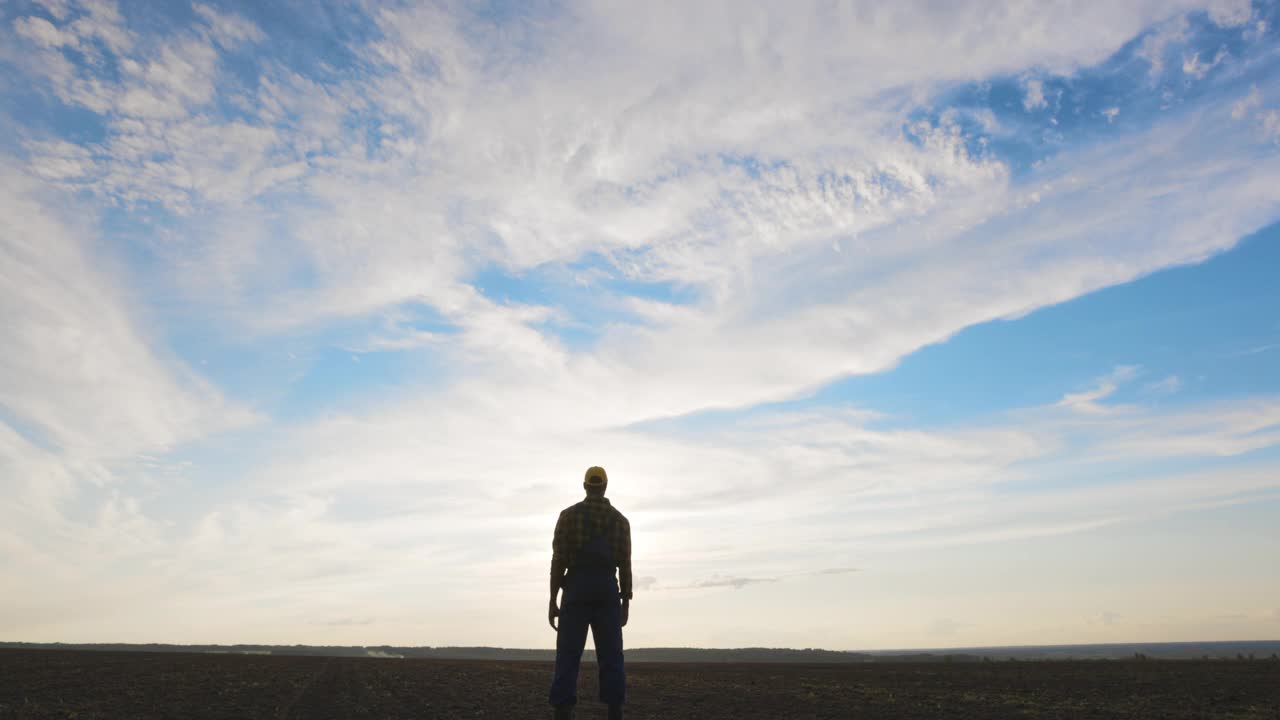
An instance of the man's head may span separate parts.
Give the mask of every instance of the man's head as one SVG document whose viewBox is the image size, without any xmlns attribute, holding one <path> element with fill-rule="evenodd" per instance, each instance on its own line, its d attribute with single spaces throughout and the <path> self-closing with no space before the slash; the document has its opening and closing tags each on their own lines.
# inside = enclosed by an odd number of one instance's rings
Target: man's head
<svg viewBox="0 0 1280 720">
<path fill-rule="evenodd" d="M 607 487 L 608 480 L 606 472 L 602 467 L 596 466 L 591 466 L 585 473 L 583 486 L 588 495 L 597 496 L 603 496 Z"/>
</svg>

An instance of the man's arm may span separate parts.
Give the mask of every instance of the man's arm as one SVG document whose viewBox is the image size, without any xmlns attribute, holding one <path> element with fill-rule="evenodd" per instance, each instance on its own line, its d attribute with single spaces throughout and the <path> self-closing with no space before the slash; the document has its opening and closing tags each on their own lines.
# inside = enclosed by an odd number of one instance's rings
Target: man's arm
<svg viewBox="0 0 1280 720">
<path fill-rule="evenodd" d="M 558 631 L 556 619 L 559 615 L 559 611 L 557 603 L 557 596 L 562 586 L 565 570 L 563 564 L 558 555 L 553 555 L 550 578 L 550 597 L 548 615 L 549 622 L 552 628 Z"/>
<path fill-rule="evenodd" d="M 629 521 L 623 519 L 620 542 L 621 547 L 618 555 L 619 580 L 620 590 L 623 600 L 629 601 L 632 597 L 631 537 Z"/>
<path fill-rule="evenodd" d="M 632 596 L 631 538 L 629 522 L 624 517 L 619 540 L 620 550 L 618 558 L 619 578 L 619 586 L 622 599 L 620 611 L 620 626 L 625 627 L 629 619 L 629 607 Z"/>
<path fill-rule="evenodd" d="M 553 553 L 550 571 L 550 599 L 548 611 L 548 617 L 549 623 L 553 629 L 558 631 L 556 620 L 559 614 L 557 602 L 557 597 L 562 587 L 566 569 L 564 559 L 559 551 L 562 538 L 562 528 L 564 519 L 562 515 L 557 521 L 556 527 L 553 537 Z"/>
</svg>

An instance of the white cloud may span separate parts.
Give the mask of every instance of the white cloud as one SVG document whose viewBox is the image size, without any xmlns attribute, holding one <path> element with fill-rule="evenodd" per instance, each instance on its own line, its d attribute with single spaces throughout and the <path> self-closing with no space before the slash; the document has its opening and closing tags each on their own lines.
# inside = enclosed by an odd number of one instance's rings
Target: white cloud
<svg viewBox="0 0 1280 720">
<path fill-rule="evenodd" d="M 1203 406 L 1197 415 L 1176 414 L 1157 418 L 1148 417 L 1119 422 L 1112 430 L 1116 435 L 1099 442 L 1098 453 L 1105 456 L 1139 455 L 1171 458 L 1196 455 L 1225 457 L 1239 455 L 1269 447 L 1280 441 L 1280 406 L 1274 398 L 1259 398 L 1223 407 Z"/>
<path fill-rule="evenodd" d="M 1024 109 L 1030 111 L 1047 107 L 1047 102 L 1044 96 L 1043 81 L 1036 79 L 1030 79 L 1025 82 L 1025 95 L 1023 101 Z"/>
<path fill-rule="evenodd" d="M 882 369 L 920 344 L 935 341 L 971 322 L 1021 313 L 1171 263 L 1202 257 L 1235 233 L 1197 234 L 1207 226 L 1186 214 L 1196 225 L 1175 230 L 1186 241 L 1155 244 L 1152 217 L 1138 218 L 1131 176 L 1173 172 L 1168 190 L 1185 195 L 1184 207 L 1208 207 L 1199 190 L 1207 180 L 1188 168 L 1215 168 L 1205 145 L 1180 143 L 1175 157 L 1154 156 L 1146 150 L 1179 136 L 1205 138 L 1218 119 L 1180 120 L 1097 151 L 1094 165 L 1051 163 L 1040 168 L 1045 189 L 1036 208 L 1007 211 L 1006 172 L 998 162 L 965 151 L 962 139 L 947 124 L 918 127 L 921 146 L 873 126 L 844 137 L 850 148 L 874 147 L 878 150 L 832 151 L 826 132 L 802 133 L 824 139 L 819 148 L 788 147 L 791 157 L 751 178 L 732 165 L 694 161 L 671 177 L 671 162 L 625 159 L 654 133 L 637 134 L 637 143 L 617 141 L 620 155 L 605 163 L 602 146 L 551 138 L 572 138 L 584 118 L 551 117 L 544 126 L 507 121 L 537 114 L 512 108 L 536 102 L 537 78 L 521 85 L 529 95 L 508 98 L 503 116 L 492 117 L 466 97 L 472 91 L 402 74 L 395 77 L 455 111 L 435 110 L 430 117 L 458 115 L 469 120 L 425 132 L 442 138 L 434 154 L 442 176 L 409 174 L 401 158 L 388 157 L 378 166 L 387 176 L 372 175 L 373 166 L 341 156 L 314 168 L 307 185 L 330 209 L 297 218 L 299 257 L 321 280 L 312 291 L 278 298 L 275 316 L 260 318 L 269 328 L 376 310 L 421 300 L 474 331 L 463 338 L 501 345 L 494 332 L 521 334 L 546 367 L 560 366 L 567 372 L 624 357 L 626 384 L 644 388 L 620 404 L 643 416 L 778 399 L 844 374 Z M 598 249 L 635 279 L 678 282 L 701 291 L 707 302 L 668 317 L 669 323 L 642 331 L 619 326 L 604 337 L 598 358 L 576 358 L 520 322 L 480 323 L 489 304 L 458 280 L 478 264 L 496 260 L 515 270 L 574 259 L 587 249 Z M 1017 266 L 1008 254 L 966 260 L 963 239 L 1000 234 L 1016 220 L 1040 229 L 1020 245 L 1063 248 L 1062 262 L 1019 288 L 980 291 L 946 269 L 995 261 Z M 1272 166 L 1252 163 L 1252 149 L 1231 155 L 1247 174 L 1220 188 L 1221 214 L 1244 233 L 1263 222 L 1270 207 L 1260 184 Z M 466 77 L 486 88 L 484 98 L 511 92 L 506 86 L 489 87 L 461 62 L 467 53 L 448 44 L 450 77 Z M 1125 223 L 1136 233 L 1103 253 L 1087 254 L 1097 244 L 1076 242 L 1101 231 L 1122 239 L 1114 224 Z M 946 318 L 917 286 L 974 298 L 975 305 L 956 304 Z M 761 313 L 771 299 L 799 293 L 809 307 Z M 421 201 L 437 192 L 454 206 L 477 209 L 446 221 L 444 209 Z M 858 240 L 840 242 L 848 261 L 827 262 L 831 240 L 854 233 Z M 376 104 L 393 109 L 413 94 L 398 85 Z M 643 157 L 665 159 L 693 138 L 645 151 Z M 749 366 L 730 359 L 734 347 L 761 347 Z M 592 152 L 595 176 L 578 177 L 568 170 L 581 167 L 586 147 Z M 894 316 L 895 337 L 873 341 L 881 319 Z M 609 124 L 607 102 L 592 114 L 592 125 Z M 1066 211 L 1093 203 L 1112 208 L 1104 214 Z M 1105 253 L 1130 252 L 1125 263 L 1104 262 Z M 601 191 L 625 181 L 640 192 Z M 797 346 L 810 348 L 806 357 L 783 350 Z M 843 349 L 850 340 L 864 351 L 852 355 Z M 678 359 L 663 350 L 675 345 L 685 349 Z M 648 387 L 647 377 L 661 377 L 662 387 Z M 886 278 L 877 267 L 899 268 Z M 908 298 L 884 308 L 885 298 Z M 627 169 L 616 180 L 608 168 Z M 786 253 L 787 265 L 770 265 Z"/>
<path fill-rule="evenodd" d="M 267 38 L 265 33 L 253 23 L 237 15 L 221 13 L 203 3 L 194 3 L 193 7 L 197 14 L 210 26 L 212 36 L 218 44 L 225 48 L 231 49 L 243 43 L 252 42 L 260 42 Z"/>
<path fill-rule="evenodd" d="M 151 349 L 151 341 L 135 323 L 125 295 L 68 226 L 34 198 L 40 189 L 15 171 L 8 161 L 0 163 L 0 247 L 6 270 L 0 277 L 0 312 L 10 340 L 0 361 L 0 404 L 33 427 L 52 445 L 75 457 L 122 458 L 145 449 L 163 449 L 211 430 L 245 421 L 246 413 L 226 405 L 216 390 L 175 363 L 164 361 Z"/>
<path fill-rule="evenodd" d="M 34 141 L 26 143 L 26 149 L 33 155 L 28 169 L 38 178 L 55 183 L 79 183 L 90 179 L 98 173 L 98 165 L 91 151 L 80 145 L 64 141 Z"/>
<path fill-rule="evenodd" d="M 89 2 L 77 2 L 81 15 L 70 23 L 68 27 L 75 35 L 85 41 L 97 41 L 102 43 L 108 51 L 119 54 L 132 50 L 134 39 L 132 34 L 126 27 L 118 5 L 114 0 L 93 0 Z"/>
<path fill-rule="evenodd" d="M 48 21 L 42 18 L 34 17 L 27 17 L 14 20 L 14 27 L 18 34 L 46 48 L 55 48 L 67 45 L 77 45 L 77 38 L 73 35 L 61 31 Z"/>
<path fill-rule="evenodd" d="M 1208 7 L 1208 14 L 1211 21 L 1222 27 L 1233 28 L 1242 26 L 1249 22 L 1253 14 L 1252 4 L 1251 0 L 1213 0 Z"/>
<path fill-rule="evenodd" d="M 895 113 L 842 113 L 843 127 L 829 121 L 829 108 L 812 106 L 813 91 L 843 80 L 840 61 L 867 63 L 866 57 L 825 59 L 831 69 L 813 76 L 805 53 L 788 50 L 789 64 L 753 74 L 751 82 L 777 90 L 754 104 L 753 95 L 727 91 L 742 73 L 742 49 L 717 34 L 698 45 L 711 58 L 707 75 L 665 90 L 661 62 L 685 62 L 680 38 L 641 33 L 620 43 L 613 36 L 621 21 L 585 12 L 589 41 L 607 49 L 594 64 L 577 63 L 582 41 L 549 34 L 538 76 L 515 64 L 510 78 L 484 72 L 502 49 L 461 39 L 454 17 L 380 14 L 379 21 L 389 37 L 368 50 L 392 70 L 380 81 L 323 89 L 291 76 L 263 79 L 262 119 L 283 118 L 286 106 L 305 119 L 316 117 L 316 98 L 328 104 L 321 117 L 370 103 L 395 117 L 429 119 L 421 128 L 409 121 L 407 137 L 430 138 L 430 144 L 386 144 L 417 158 L 408 164 L 391 153 L 372 166 L 334 123 L 284 129 L 263 123 L 216 124 L 195 116 L 170 124 L 120 122 L 102 156 L 111 160 L 94 186 L 122 202 L 157 201 L 184 212 L 200 202 L 243 202 L 299 176 L 336 217 L 320 219 L 313 204 L 305 207 L 313 231 L 298 239 L 302 254 L 327 281 L 318 289 L 330 297 L 282 298 L 286 323 L 330 312 L 356 313 L 428 294 L 434 303 L 455 303 L 460 289 L 451 286 L 475 264 L 499 258 L 517 268 L 570 259 L 589 248 L 620 252 L 645 250 L 627 270 L 643 278 L 690 283 L 715 295 L 738 291 L 751 265 L 803 243 L 871 230 L 927 212 L 941 203 L 990 201 L 992 188 L 1003 181 L 1002 166 L 964 151 L 963 139 L 946 125 L 919 128 L 925 146 L 885 132 L 897 124 Z M 211 96 L 215 57 L 207 40 L 191 40 L 177 53 L 178 39 L 165 44 L 155 60 L 130 66 L 145 83 L 123 89 L 116 103 L 143 118 L 187 113 Z M 1007 58 L 966 52 L 968 69 L 935 55 L 919 77 L 974 76 L 1022 63 L 1089 62 L 1110 47 L 1097 38 L 1054 37 L 1060 47 L 1019 35 L 1012 17 L 992 31 L 1013 35 Z M 779 50 L 814 46 L 812 33 L 834 32 L 853 19 L 815 13 L 812 18 L 786 17 L 749 47 L 747 63 Z M 786 160 L 757 182 L 731 167 L 694 160 L 738 147 Z M 1092 9 L 1117 42 L 1165 12 L 1150 6 Z M 376 217 L 380 236 L 413 226 L 418 241 L 369 245 L 358 262 L 333 265 L 334 247 L 348 248 Z M 592 101 L 560 103 L 559 108 L 592 107 L 591 114 L 563 114 L 530 124 L 547 98 L 570 92 Z M 845 86 L 843 103 L 886 91 L 890 78 L 863 72 L 864 80 Z M 339 141 L 332 161 L 307 167 L 298 160 L 306 148 Z M 860 47 L 886 68 L 900 68 L 886 46 L 843 42 L 838 47 Z M 903 32 L 923 32 L 936 24 L 916 21 L 913 8 L 888 17 Z M 446 206 L 476 209 L 445 234 Z M 235 149 L 236 161 L 211 163 L 213 147 Z M 352 176 L 370 184 L 367 200 L 351 188 Z M 420 71 L 423 53 L 446 72 Z M 1058 9 L 1045 7 L 1032 24 L 1051 21 Z M 707 121 L 678 115 L 686 109 L 708 113 Z M 877 152 L 831 152 L 839 147 L 882 149 Z M 500 240 L 492 249 L 474 242 L 483 236 Z M 504 98 L 502 114 L 492 113 L 493 98 Z M 822 139 L 810 148 L 796 142 L 803 137 Z M 711 22 L 723 9 L 709 10 L 700 21 Z M 921 45 L 961 41 L 948 35 Z M 432 173 L 412 171 L 428 160 Z M 736 248 L 725 247 L 724 237 L 737 237 Z M 577 77 L 549 85 L 547 77 Z M 424 207 L 423 196 L 442 198 Z"/>
<path fill-rule="evenodd" d="M 972 623 L 958 621 L 951 618 L 940 618 L 933 621 L 929 626 L 928 633 L 932 635 L 949 638 L 975 627 Z"/>
<path fill-rule="evenodd" d="M 1146 389 L 1150 392 L 1161 394 L 1171 394 L 1176 392 L 1182 387 L 1183 382 L 1179 376 L 1175 375 L 1170 375 L 1160 380 L 1152 382 L 1146 385 Z"/>
<path fill-rule="evenodd" d="M 994 488 L 1011 483 L 1053 482 L 1048 475 L 1060 452 L 1079 461 L 1130 463 L 1187 454 L 1211 456 L 1275 444 L 1280 438 L 1257 432 L 1276 421 L 1265 409 L 1248 405 L 1219 409 L 1197 407 L 1172 416 L 1140 412 L 1082 423 L 1049 407 L 1005 427 L 955 433 L 876 430 L 859 418 L 824 412 L 779 417 L 694 438 L 592 429 L 588 419 L 575 429 L 574 417 L 551 426 L 543 417 L 566 414 L 562 407 L 536 408 L 520 397 L 465 387 L 426 400 L 409 402 L 399 411 L 318 423 L 280 446 L 280 458 L 255 480 L 258 493 L 281 494 L 309 507 L 326 497 L 318 523 L 352 499 L 348 479 L 356 472 L 369 479 L 359 491 L 405 512 L 404 524 L 379 521 L 369 531 L 418 534 L 416 517 L 435 517 L 431 542 L 445 558 L 480 540 L 472 533 L 491 533 L 483 517 L 505 517 L 512 546 L 526 548 L 522 559 L 470 566 L 467 573 L 536 576 L 544 520 L 558 509 L 556 489 L 574 469 L 563 464 L 589 446 L 593 456 L 607 457 L 622 507 L 632 518 L 645 566 L 675 587 L 701 582 L 680 568 L 710 564 L 737 578 L 776 578 L 796 568 L 792 547 L 804 546 L 808 563 L 832 562 L 867 544 L 981 542 L 1083 531 L 1148 513 L 1188 507 L 1258 488 L 1275 488 L 1275 476 L 1266 468 L 1209 482 L 1203 477 L 1139 476 L 1130 482 L 1004 498 Z M 691 551 L 689 544 L 712 526 L 722 546 Z M 760 535 L 763 518 L 785 518 L 785 544 L 777 534 Z M 519 466 L 518 480 L 507 469 Z"/>
<path fill-rule="evenodd" d="M 1112 396 L 1121 386 L 1139 375 L 1138 367 L 1124 366 L 1101 378 L 1092 390 L 1066 394 L 1054 407 L 1082 416 L 1081 420 L 1054 424 L 1075 438 L 1080 432 L 1087 435 L 1095 457 L 1111 459 L 1126 457 L 1235 456 L 1268 447 L 1280 441 L 1280 407 L 1274 398 L 1260 397 L 1224 405 L 1203 404 L 1194 412 L 1145 413 L 1136 405 L 1105 404 L 1100 401 Z M 1151 393 L 1169 394 L 1181 388 L 1181 380 L 1175 375 L 1147 384 L 1144 389 Z"/>
<path fill-rule="evenodd" d="M 1098 401 L 1110 397 L 1117 389 L 1120 384 L 1130 380 L 1138 374 L 1140 368 L 1136 366 L 1120 366 L 1107 376 L 1099 380 L 1097 386 L 1092 389 L 1076 393 L 1067 393 L 1055 406 L 1078 412 L 1092 414 L 1105 414 L 1122 408 L 1101 405 Z"/>
<path fill-rule="evenodd" d="M 1164 70 L 1167 52 L 1169 48 L 1184 41 L 1189 30 L 1189 24 L 1185 15 L 1177 15 L 1148 31 L 1134 54 L 1138 57 L 1144 59 L 1149 63 L 1148 79 L 1154 84 L 1162 75 Z"/>
<path fill-rule="evenodd" d="M 844 374 L 882 369 L 919 345 L 936 341 L 972 322 L 1013 315 L 1224 246 L 1233 233 L 1196 236 L 1196 226 L 1178 230 L 1188 241 L 1158 246 L 1135 242 L 1124 263 L 1106 263 L 1091 247 L 1078 241 L 1119 222 L 1151 228 L 1151 218 L 1134 217 L 1128 176 L 1161 171 L 1144 147 L 1151 135 L 1131 137 L 1097 153 L 1103 165 L 1045 165 L 1041 201 L 1034 210 L 1005 211 L 1007 174 L 997 161 L 969 154 L 955 128 L 945 124 L 916 126 L 912 140 L 885 132 L 897 116 L 872 114 L 832 134 L 816 109 L 811 117 L 762 115 L 736 95 L 715 105 L 720 76 L 672 90 L 667 102 L 637 105 L 612 93 L 654 94 L 662 80 L 626 67 L 634 83 L 601 82 L 593 72 L 551 55 L 582 82 L 548 84 L 541 75 L 501 82 L 476 69 L 483 48 L 468 47 L 441 24 L 416 24 L 388 15 L 383 19 L 390 35 L 377 52 L 402 64 L 371 90 L 320 88 L 296 78 L 264 83 L 263 112 L 286 106 L 319 123 L 296 133 L 243 124 L 213 125 L 195 118 L 168 127 L 122 120 L 107 152 L 113 166 L 98 185 L 124 202 L 156 200 L 180 209 L 198 202 L 242 203 L 276 181 L 302 171 L 295 155 L 338 126 L 339 106 L 366 103 L 431 121 L 414 133 L 438 140 L 417 154 L 435 159 L 425 175 L 394 154 L 369 164 L 363 147 L 344 147 L 307 169 L 306 188 L 320 203 L 290 218 L 297 237 L 271 239 L 291 246 L 292 262 L 319 278 L 313 290 L 281 292 L 255 321 L 269 328 L 371 312 L 407 301 L 424 301 L 469 330 L 460 337 L 472 347 L 523 347 L 544 367 L 572 374 L 607 367 L 601 376 L 637 388 L 615 402 L 637 418 L 781 398 Z M 476 265 L 497 259 L 515 269 L 573 259 L 589 248 L 602 250 L 634 278 L 685 283 L 704 292 L 709 304 L 687 309 L 648 331 L 619 327 L 606 336 L 597 357 L 576 357 L 527 325 L 537 314 L 495 307 L 460 280 Z M 1014 220 L 1045 228 L 1029 235 L 1019 227 L 1024 247 L 1061 248 L 1061 262 L 1015 288 L 970 288 L 969 271 L 984 263 L 1004 263 L 1008 275 L 1019 277 L 1017 258 L 1004 251 L 966 260 L 971 237 L 996 246 Z M 228 281 L 257 293 L 279 270 L 242 260 L 261 256 L 239 223 L 235 239 L 211 232 L 200 267 L 229 267 Z M 787 159 L 753 179 L 732 166 L 692 159 L 739 143 Z M 1222 211 L 1242 233 L 1253 228 L 1268 205 L 1257 193 L 1232 193 L 1248 175 L 1221 186 Z M 568 88 L 597 94 L 591 115 L 558 114 L 533 123 L 538 107 Z M 724 128 L 704 133 L 707 123 L 676 121 L 685 106 L 722 113 Z M 444 80 L 415 72 L 415 51 L 443 54 Z M 814 250 L 855 232 L 858 241 L 841 243 L 849 260 L 832 263 Z M 1165 168 L 1208 162 L 1197 146 L 1183 146 Z M 796 309 L 761 313 L 767 302 L 800 293 L 809 303 Z M 1109 202 L 1112 212 L 1067 218 L 1064 207 Z M 149 159 L 174 137 L 184 154 L 159 163 Z M 1208 123 L 1168 127 L 1163 135 L 1206 135 Z M 962 299 L 944 314 L 923 288 Z M 208 166 L 215 148 L 233 148 L 235 161 Z M 446 221 L 448 207 L 476 207 L 476 213 Z M 761 348 L 748 365 L 737 360 L 739 347 Z M 655 145 L 659 127 L 678 128 L 681 134 Z M 788 93 L 800 88 L 766 73 L 765 80 Z M 618 67 L 597 69 L 602 76 L 623 69 L 623 59 L 604 53 Z M 205 284 L 225 275 L 203 272 L 189 286 Z M 1199 193 L 1190 176 L 1173 192 Z M 796 144 L 796 136 L 822 139 L 813 148 Z M 493 97 L 506 98 L 501 115 L 491 111 Z M 1258 203 L 1253 214 L 1231 212 L 1248 202 Z M 1250 169 L 1260 183 L 1269 164 Z M 1208 202 L 1188 194 L 1188 209 Z M 786 252 L 787 266 L 771 267 Z M 1158 237 L 1148 229 L 1132 238 Z M 665 349 L 684 347 L 678 359 Z"/>
<path fill-rule="evenodd" d="M 1124 619 L 1124 615 L 1111 611 L 1103 611 L 1088 618 L 1087 622 L 1092 625 L 1101 625 L 1107 627 L 1111 627 L 1116 625 Z"/>
<path fill-rule="evenodd" d="M 63 20 L 71 13 L 71 0 L 35 0 L 35 4 L 43 9 L 56 19 Z"/>
<path fill-rule="evenodd" d="M 1182 67 L 1183 72 L 1196 78 L 1201 79 L 1211 70 L 1224 60 L 1227 54 L 1225 49 L 1221 49 L 1210 62 L 1204 63 L 1200 61 L 1200 52 L 1195 52 L 1188 56 L 1184 56 Z"/>
<path fill-rule="evenodd" d="M 137 594 L 165 581 L 145 573 L 163 559 L 165 522 L 149 516 L 139 496 L 184 485 L 172 467 L 151 457 L 203 437 L 254 422 L 253 413 L 224 399 L 221 393 L 161 350 L 112 264 L 101 257 L 84 238 L 91 231 L 75 220 L 81 207 L 58 212 L 49 207 L 50 193 L 3 158 L 0 164 L 0 320 L 6 329 L 5 351 L 0 358 L 0 488 L 0 545 L 7 559 L 0 582 L 29 589 L 4 603 L 4 633 L 33 632 L 74 615 L 81 598 L 93 596 L 103 622 L 137 605 Z"/>
<path fill-rule="evenodd" d="M 574 418 L 572 408 L 508 388 L 467 383 L 349 416 L 313 421 L 289 435 L 270 437 L 268 461 L 187 529 L 141 531 L 135 556 L 144 564 L 163 550 L 174 583 L 166 602 L 193 612 L 220 597 L 223 621 L 203 625 L 200 634 L 174 626 L 170 637 L 205 639 L 254 631 L 242 619 L 278 602 L 293 609 L 300 594 L 329 599 L 308 611 L 330 617 L 353 605 L 381 621 L 364 632 L 406 632 L 398 619 L 423 612 L 423 601 L 409 590 L 416 576 L 447 583 L 472 608 L 487 609 L 542 592 L 551 517 L 573 498 L 576 456 L 607 458 L 615 499 L 633 521 L 637 567 L 647 576 L 663 577 L 662 587 L 697 587 L 708 592 L 786 576 L 798 567 L 836 567 L 873 548 L 948 547 L 1082 532 L 1277 490 L 1274 465 L 1182 476 L 1130 474 L 1128 481 L 1058 485 L 1055 473 L 1086 477 L 1111 463 L 1126 467 L 1175 455 L 1207 456 L 1280 442 L 1261 430 L 1280 419 L 1260 405 L 1192 406 L 1173 416 L 1136 409 L 1122 416 L 1097 416 L 1085 424 L 1060 408 L 1039 408 L 982 430 L 879 430 L 874 418 L 832 411 L 774 414 L 696 434 L 599 428 L 599 418 Z M 538 643 L 518 621 L 461 636 L 455 628 L 431 620 L 410 630 L 422 637 L 514 644 Z M 68 609 L 54 603 L 45 622 L 66 628 Z M 120 504 L 113 533 L 130 525 L 128 504 Z M 142 619 L 120 615 L 119 634 Z M 139 588 L 145 577 L 116 587 Z M 1083 474 L 1070 463 L 1093 463 Z"/>
<path fill-rule="evenodd" d="M 95 190 L 106 200 L 126 206 L 152 201 L 184 213 L 203 203 L 243 202 L 299 175 L 300 155 L 276 146 L 276 131 L 268 125 L 221 119 L 207 107 L 218 94 L 222 53 L 265 38 L 261 30 L 243 18 L 196 5 L 201 22 L 186 31 L 163 37 L 134 38 L 114 2 L 75 3 L 76 12 L 53 13 L 59 24 L 35 16 L 16 19 L 15 31 L 42 48 L 37 54 L 15 54 L 12 59 L 33 76 L 46 78 L 55 94 L 65 103 L 82 106 L 104 116 L 107 139 L 78 149 L 94 158 L 91 174 L 81 156 L 78 168 L 70 165 L 66 143 L 31 142 L 26 145 L 49 179 L 75 180 L 81 188 Z M 79 63 L 66 49 L 91 58 Z M 114 68 L 104 60 L 108 56 L 116 62 Z"/>
<path fill-rule="evenodd" d="M 1244 119 L 1250 112 L 1260 106 L 1261 102 L 1261 96 L 1256 85 L 1251 88 L 1249 94 L 1232 104 L 1231 117 L 1236 120 Z"/>
<path fill-rule="evenodd" d="M 1261 115 L 1260 119 L 1263 132 L 1268 139 L 1274 142 L 1280 142 L 1280 111 L 1270 110 Z"/>
</svg>

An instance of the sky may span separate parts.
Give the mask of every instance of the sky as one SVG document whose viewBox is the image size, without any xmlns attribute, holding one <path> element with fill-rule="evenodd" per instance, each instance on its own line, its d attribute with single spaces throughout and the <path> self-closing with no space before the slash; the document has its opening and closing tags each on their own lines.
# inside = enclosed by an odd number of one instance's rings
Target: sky
<svg viewBox="0 0 1280 720">
<path fill-rule="evenodd" d="M 610 472 L 609 498 L 631 519 L 635 581 L 628 646 L 889 648 L 1280 638 L 1280 109 L 1280 3 L 1272 2 L 576 2 L 402 3 L 5 0 L 0 8 L 0 638 L 9 641 L 554 646 L 545 613 L 552 530 L 558 511 L 580 499 L 582 471 L 598 463 Z"/>
</svg>

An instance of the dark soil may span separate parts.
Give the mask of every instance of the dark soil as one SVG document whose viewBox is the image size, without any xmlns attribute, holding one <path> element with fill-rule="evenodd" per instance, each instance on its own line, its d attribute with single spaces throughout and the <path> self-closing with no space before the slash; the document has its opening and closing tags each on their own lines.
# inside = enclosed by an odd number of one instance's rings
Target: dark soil
<svg viewBox="0 0 1280 720">
<path fill-rule="evenodd" d="M 1280 720 L 1280 661 L 1126 661 L 951 663 L 875 663 L 840 665 L 760 664 L 632 664 L 628 669 L 628 718 L 724 720 L 732 718 L 922 718 L 1091 720 L 1102 718 Z M 552 669 L 548 663 L 31 650 L 0 650 L 0 718 L 152 719 L 253 718 L 330 720 L 340 718 L 547 718 L 546 693 Z M 577 719 L 604 717 L 604 707 L 595 701 L 594 666 L 585 666 Z"/>
</svg>

